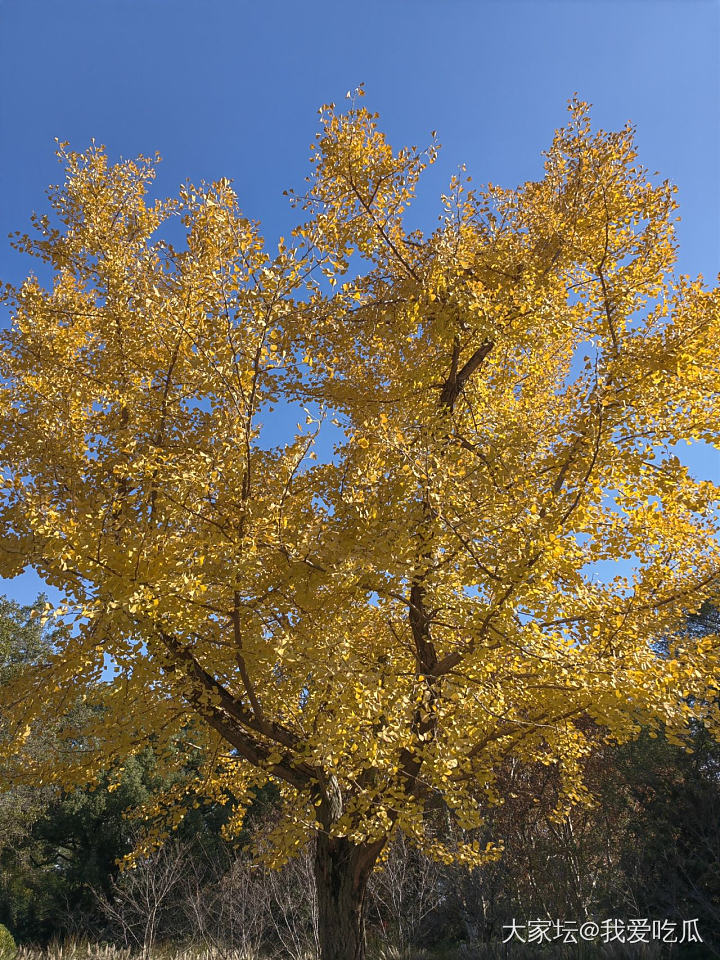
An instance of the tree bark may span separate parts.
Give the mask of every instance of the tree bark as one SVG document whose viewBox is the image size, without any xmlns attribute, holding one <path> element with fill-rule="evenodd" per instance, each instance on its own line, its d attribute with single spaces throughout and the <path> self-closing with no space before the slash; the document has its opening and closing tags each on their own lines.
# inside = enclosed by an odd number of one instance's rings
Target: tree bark
<svg viewBox="0 0 720 960">
<path fill-rule="evenodd" d="M 367 883 L 375 863 L 384 845 L 384 841 L 356 846 L 344 837 L 332 837 L 324 832 L 318 832 L 314 865 L 318 907 L 320 952 L 321 960 L 365 960 L 365 898 Z"/>
</svg>

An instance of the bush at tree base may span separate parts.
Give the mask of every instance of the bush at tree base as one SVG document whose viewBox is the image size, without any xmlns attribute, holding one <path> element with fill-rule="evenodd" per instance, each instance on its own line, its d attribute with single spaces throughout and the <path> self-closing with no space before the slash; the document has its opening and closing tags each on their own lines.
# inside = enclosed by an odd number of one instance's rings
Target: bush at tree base
<svg viewBox="0 0 720 960">
<path fill-rule="evenodd" d="M 4 925 L 0 924 L 0 960 L 11 960 L 15 957 L 17 950 L 14 938 L 8 929 Z"/>
</svg>

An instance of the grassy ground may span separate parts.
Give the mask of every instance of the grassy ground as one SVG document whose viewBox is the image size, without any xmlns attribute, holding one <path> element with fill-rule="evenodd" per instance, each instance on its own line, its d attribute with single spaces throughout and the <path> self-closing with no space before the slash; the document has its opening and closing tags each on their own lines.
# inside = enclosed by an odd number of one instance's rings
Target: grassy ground
<svg viewBox="0 0 720 960">
<path fill-rule="evenodd" d="M 403 953 L 390 946 L 372 942 L 368 947 L 368 960 L 667 960 L 686 957 L 701 960 L 712 955 L 701 952 L 672 952 L 670 947 L 659 943 L 639 944 L 595 944 L 591 943 L 538 945 L 515 943 L 506 944 L 452 945 Z M 313 955 L 295 956 L 281 950 L 261 956 L 253 956 L 201 946 L 182 948 L 158 945 L 145 953 L 106 944 L 69 942 L 42 949 L 24 946 L 18 949 L 15 960 L 317 960 Z"/>
</svg>

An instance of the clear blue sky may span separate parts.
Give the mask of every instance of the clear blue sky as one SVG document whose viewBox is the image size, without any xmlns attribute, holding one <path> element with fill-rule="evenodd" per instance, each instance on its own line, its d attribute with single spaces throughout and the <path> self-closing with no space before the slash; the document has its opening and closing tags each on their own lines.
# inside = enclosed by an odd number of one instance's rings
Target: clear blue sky
<svg viewBox="0 0 720 960">
<path fill-rule="evenodd" d="M 262 221 L 269 240 L 286 231 L 293 219 L 281 191 L 302 184 L 320 105 L 365 82 L 367 107 L 378 111 L 392 143 L 425 144 L 434 128 L 444 148 L 416 209 L 417 225 L 431 227 L 438 212 L 433 202 L 459 164 L 465 162 L 476 180 L 511 186 L 540 173 L 540 154 L 565 118 L 565 103 L 574 92 L 592 103 L 594 123 L 607 129 L 632 121 L 637 127 L 640 160 L 679 185 L 680 270 L 714 279 L 720 267 L 720 3 L 715 0 L 503 0 L 365 0 L 361 3 L 223 0 L 0 0 L 0 278 L 19 281 L 31 265 L 10 250 L 4 235 L 26 226 L 30 211 L 44 209 L 44 188 L 60 177 L 53 153 L 55 136 L 83 149 L 93 136 L 116 156 L 159 151 L 163 157 L 158 190 L 171 194 L 182 180 L 233 178 L 245 213 Z M 693 449 L 687 457 L 698 474 L 720 480 L 720 461 L 715 451 Z M 0 585 L 12 597 L 27 601 L 39 585 L 31 574 Z"/>
</svg>

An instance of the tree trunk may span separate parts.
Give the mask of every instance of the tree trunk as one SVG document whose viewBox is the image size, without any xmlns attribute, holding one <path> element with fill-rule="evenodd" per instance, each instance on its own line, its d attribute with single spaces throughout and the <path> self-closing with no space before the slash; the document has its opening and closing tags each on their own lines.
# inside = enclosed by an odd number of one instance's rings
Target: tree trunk
<svg viewBox="0 0 720 960">
<path fill-rule="evenodd" d="M 367 883 L 376 860 L 384 845 L 384 841 L 356 846 L 344 837 L 334 838 L 323 832 L 318 832 L 314 866 L 318 908 L 320 952 L 321 960 L 365 960 L 364 908 Z"/>
</svg>

